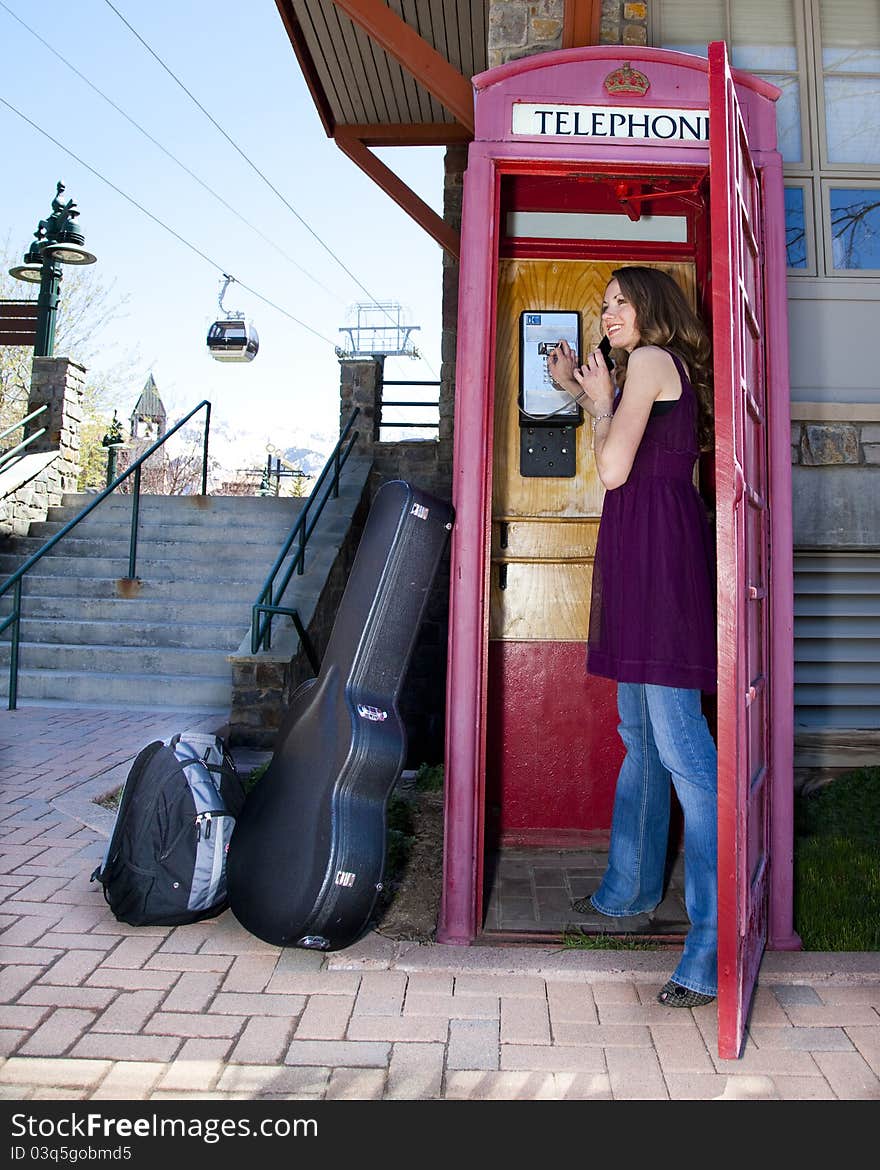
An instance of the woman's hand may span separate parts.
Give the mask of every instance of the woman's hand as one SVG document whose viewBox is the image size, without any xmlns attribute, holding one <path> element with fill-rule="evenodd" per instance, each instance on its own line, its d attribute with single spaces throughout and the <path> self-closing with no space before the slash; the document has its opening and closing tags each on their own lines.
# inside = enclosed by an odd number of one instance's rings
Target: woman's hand
<svg viewBox="0 0 880 1170">
<path fill-rule="evenodd" d="M 580 388 L 575 373 L 577 366 L 574 352 L 565 340 L 561 340 L 547 355 L 547 369 L 551 380 L 555 386 L 567 392 L 573 397 L 577 398 L 580 393 Z"/>
<path fill-rule="evenodd" d="M 589 353 L 583 366 L 573 368 L 572 374 L 579 387 L 579 394 L 574 396 L 594 419 L 598 415 L 609 414 L 612 410 L 614 399 L 614 388 L 610 374 L 601 351 L 598 348 Z"/>
</svg>

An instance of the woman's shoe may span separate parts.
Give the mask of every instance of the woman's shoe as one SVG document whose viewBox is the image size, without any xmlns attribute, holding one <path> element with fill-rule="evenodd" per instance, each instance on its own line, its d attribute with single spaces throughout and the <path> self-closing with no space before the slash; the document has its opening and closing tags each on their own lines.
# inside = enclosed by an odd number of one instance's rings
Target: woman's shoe
<svg viewBox="0 0 880 1170">
<path fill-rule="evenodd" d="M 705 1005 L 713 1001 L 716 997 L 712 995 L 703 994 L 684 987 L 670 979 L 659 993 L 657 997 L 658 1002 L 666 1006 L 680 1008 L 692 1008 Z"/>
<path fill-rule="evenodd" d="M 574 911 L 580 914 L 593 914 L 597 913 L 590 900 L 590 895 L 572 901 L 571 906 Z"/>
</svg>

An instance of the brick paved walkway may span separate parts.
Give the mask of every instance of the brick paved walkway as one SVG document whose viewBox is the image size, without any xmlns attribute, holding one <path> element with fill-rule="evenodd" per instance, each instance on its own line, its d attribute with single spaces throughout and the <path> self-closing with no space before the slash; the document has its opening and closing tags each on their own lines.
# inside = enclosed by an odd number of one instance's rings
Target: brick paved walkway
<svg viewBox="0 0 880 1170">
<path fill-rule="evenodd" d="M 216 728 L 219 721 L 182 714 L 29 708 L 0 714 L 0 960 L 0 1097 L 148 1100 L 195 1099 L 880 1099 L 880 954 L 771 954 L 765 958 L 743 1057 L 728 1063 L 716 1057 L 714 1006 L 673 1013 L 653 1000 L 672 965 L 670 951 L 630 953 L 567 951 L 530 947 L 454 947 L 396 943 L 372 933 L 350 949 L 329 955 L 269 946 L 242 929 L 229 912 L 210 922 L 175 928 L 131 928 L 116 922 L 89 876 L 103 851 L 112 818 L 93 798 L 120 785 L 136 752 L 149 741 L 188 727 Z"/>
</svg>

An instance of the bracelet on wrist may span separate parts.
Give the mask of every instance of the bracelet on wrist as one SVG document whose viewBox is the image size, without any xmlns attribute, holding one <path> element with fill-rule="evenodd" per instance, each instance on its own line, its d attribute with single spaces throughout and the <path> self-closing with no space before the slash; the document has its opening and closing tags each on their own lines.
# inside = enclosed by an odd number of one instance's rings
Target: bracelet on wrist
<svg viewBox="0 0 880 1170">
<path fill-rule="evenodd" d="M 606 412 L 592 417 L 592 424 L 594 428 L 597 424 L 597 423 L 604 419 L 609 419 L 613 418 L 613 412 Z"/>
</svg>

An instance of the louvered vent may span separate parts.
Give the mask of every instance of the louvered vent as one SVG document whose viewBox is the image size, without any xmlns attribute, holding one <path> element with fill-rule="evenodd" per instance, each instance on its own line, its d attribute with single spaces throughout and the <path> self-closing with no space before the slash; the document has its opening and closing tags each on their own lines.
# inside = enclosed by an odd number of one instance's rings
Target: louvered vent
<svg viewBox="0 0 880 1170">
<path fill-rule="evenodd" d="M 810 553 L 794 555 L 794 587 L 795 727 L 880 729 L 880 555 L 871 553 Z"/>
</svg>

